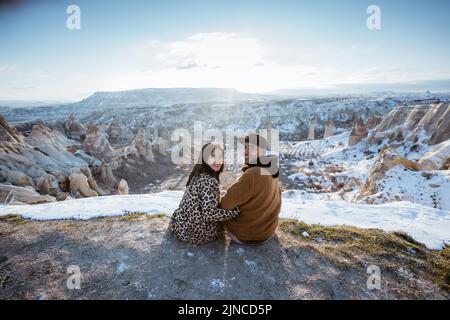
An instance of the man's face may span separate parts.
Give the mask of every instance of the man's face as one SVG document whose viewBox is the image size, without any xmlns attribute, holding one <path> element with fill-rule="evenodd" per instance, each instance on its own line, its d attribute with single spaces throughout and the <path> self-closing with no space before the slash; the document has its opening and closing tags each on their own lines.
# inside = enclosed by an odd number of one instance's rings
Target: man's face
<svg viewBox="0 0 450 320">
<path fill-rule="evenodd" d="M 263 150 L 259 147 L 255 145 L 247 143 L 245 143 L 244 156 L 246 165 L 247 164 L 255 164 L 257 163 L 257 159 L 263 155 L 264 154 L 264 150 Z"/>
</svg>

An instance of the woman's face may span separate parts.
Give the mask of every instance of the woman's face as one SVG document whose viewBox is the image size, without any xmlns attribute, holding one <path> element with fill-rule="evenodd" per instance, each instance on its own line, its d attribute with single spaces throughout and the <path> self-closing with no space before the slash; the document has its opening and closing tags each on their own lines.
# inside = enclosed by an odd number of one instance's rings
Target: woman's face
<svg viewBox="0 0 450 320">
<path fill-rule="evenodd" d="M 223 155 L 221 150 L 219 149 L 214 149 L 208 159 L 207 162 L 211 169 L 217 172 L 220 171 L 221 168 L 223 164 Z"/>
</svg>

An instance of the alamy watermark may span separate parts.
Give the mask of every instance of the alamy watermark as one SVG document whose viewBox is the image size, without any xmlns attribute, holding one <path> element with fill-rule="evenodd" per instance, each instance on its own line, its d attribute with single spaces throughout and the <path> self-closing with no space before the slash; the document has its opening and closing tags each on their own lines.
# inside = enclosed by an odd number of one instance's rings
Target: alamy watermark
<svg viewBox="0 0 450 320">
<path fill-rule="evenodd" d="M 70 274 L 66 282 L 67 287 L 70 291 L 75 289 L 77 290 L 81 289 L 81 271 L 79 266 L 75 265 L 70 265 L 67 269 L 67 274 Z"/>
<path fill-rule="evenodd" d="M 377 5 L 370 5 L 367 9 L 367 13 L 369 16 L 367 19 L 366 24 L 368 29 L 371 30 L 381 30 L 381 8 Z"/>
<path fill-rule="evenodd" d="M 246 153 L 243 138 L 250 133 L 254 133 L 264 138 L 267 142 L 267 148 L 265 156 L 260 158 L 250 157 L 248 164 L 253 164 L 259 162 L 267 169 L 261 174 L 268 175 L 275 174 L 278 170 L 278 163 L 271 157 L 279 154 L 279 129 L 262 129 L 249 131 L 245 134 L 243 130 L 235 130 L 229 129 L 225 130 L 225 136 L 220 129 L 210 129 L 204 130 L 201 122 L 194 122 L 193 134 L 187 128 L 178 128 L 173 131 L 171 137 L 171 141 L 175 143 L 171 153 L 171 159 L 174 164 L 179 165 L 196 164 L 201 163 L 200 155 L 203 145 L 210 142 L 224 146 L 224 165 L 245 165 L 244 151 Z M 249 135 L 248 154 L 256 153 L 256 149 L 257 142 L 254 135 Z M 204 154 L 202 159 L 206 159 L 208 155 Z"/>
<path fill-rule="evenodd" d="M 66 20 L 66 26 L 68 30 L 80 30 L 81 28 L 81 10 L 79 6 L 77 5 L 72 4 L 67 7 L 66 12 L 69 15 Z"/>
<path fill-rule="evenodd" d="M 381 271 L 379 266 L 375 265 L 372 265 L 367 268 L 367 274 L 369 274 L 369 276 L 367 280 L 367 289 L 370 290 L 381 290 Z"/>
<path fill-rule="evenodd" d="M 67 7 L 66 12 L 69 15 L 66 20 L 66 26 L 68 30 L 81 30 L 81 9 L 78 5 L 72 4 Z M 367 18 L 366 23 L 368 30 L 381 30 L 381 8 L 377 5 L 373 4 L 368 6 L 366 12 L 369 16 Z"/>
</svg>

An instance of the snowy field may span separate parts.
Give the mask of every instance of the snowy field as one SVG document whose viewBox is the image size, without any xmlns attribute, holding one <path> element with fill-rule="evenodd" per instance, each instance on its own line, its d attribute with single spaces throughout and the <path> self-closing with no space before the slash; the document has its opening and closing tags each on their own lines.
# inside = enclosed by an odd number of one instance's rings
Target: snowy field
<svg viewBox="0 0 450 320">
<path fill-rule="evenodd" d="M 363 228 L 375 228 L 387 231 L 402 231 L 407 233 L 415 239 L 433 249 L 442 249 L 445 243 L 450 243 L 450 211 L 434 209 L 423 205 L 405 201 L 388 203 L 380 205 L 373 205 L 357 204 L 345 201 L 333 201 L 319 200 L 309 197 L 305 197 L 298 191 L 285 191 L 283 195 L 283 202 L 280 217 L 303 221 L 309 224 L 318 224 L 327 226 L 338 225 L 350 225 Z M 17 214 L 25 218 L 39 220 L 84 219 L 122 215 L 128 212 L 144 212 L 150 214 L 163 214 L 170 216 L 177 207 L 183 195 L 183 191 L 167 191 L 159 193 L 138 195 L 110 196 L 78 199 L 35 205 L 0 206 L 0 215 Z"/>
</svg>

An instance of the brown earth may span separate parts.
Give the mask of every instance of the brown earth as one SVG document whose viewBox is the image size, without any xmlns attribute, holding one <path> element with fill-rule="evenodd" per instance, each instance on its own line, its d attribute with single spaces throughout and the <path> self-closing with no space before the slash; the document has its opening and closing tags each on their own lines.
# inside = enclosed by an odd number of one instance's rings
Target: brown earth
<svg viewBox="0 0 450 320">
<path fill-rule="evenodd" d="M 349 227 L 327 227 L 311 226 L 291 221 L 282 221 L 274 239 L 262 246 L 240 246 L 224 238 L 206 246 L 195 246 L 179 242 L 167 232 L 168 218 L 134 213 L 126 216 L 79 221 L 74 220 L 41 222 L 25 220 L 16 216 L 0 217 L 0 299 L 449 299 L 450 270 L 449 247 L 442 251 L 431 251 L 404 235 L 373 230 L 365 230 Z M 372 264 L 381 268 L 381 289 L 367 289 L 367 269 Z M 79 266 L 81 273 L 81 289 L 67 289 L 67 281 L 70 275 L 66 272 L 71 265 Z M 306 231 L 309 237 L 301 235 Z"/>
</svg>

